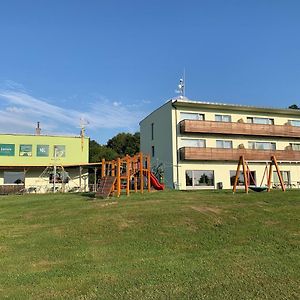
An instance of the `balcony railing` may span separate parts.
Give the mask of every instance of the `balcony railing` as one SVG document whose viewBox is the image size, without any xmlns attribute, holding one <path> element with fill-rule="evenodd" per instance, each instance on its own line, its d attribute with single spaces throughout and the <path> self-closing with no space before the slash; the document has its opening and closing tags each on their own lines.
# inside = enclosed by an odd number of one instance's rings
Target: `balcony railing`
<svg viewBox="0 0 300 300">
<path fill-rule="evenodd" d="M 300 151 L 286 150 L 271 150 L 237 149 L 209 148 L 190 147 L 184 147 L 180 149 L 180 160 L 219 161 L 238 161 L 239 157 L 243 155 L 246 160 L 264 160 L 270 160 L 271 156 L 276 156 L 277 161 L 300 161 Z"/>
<path fill-rule="evenodd" d="M 276 125 L 254 124 L 234 122 L 219 122 L 213 121 L 191 120 L 182 120 L 180 123 L 180 129 L 181 133 L 200 133 L 223 134 L 246 135 L 258 136 L 275 137 L 300 137 L 300 127 L 297 127 L 289 125 Z"/>
</svg>

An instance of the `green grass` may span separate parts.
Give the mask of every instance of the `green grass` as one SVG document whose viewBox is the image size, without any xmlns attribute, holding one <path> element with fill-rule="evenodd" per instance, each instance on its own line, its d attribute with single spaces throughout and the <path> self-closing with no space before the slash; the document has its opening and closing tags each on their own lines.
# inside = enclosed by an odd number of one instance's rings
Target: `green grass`
<svg viewBox="0 0 300 300">
<path fill-rule="evenodd" d="M 300 274 L 299 223 L 300 192 L 296 191 L 246 194 L 221 191 L 183 192 L 168 191 L 152 193 L 133 194 L 128 198 L 124 197 L 105 200 L 96 200 L 80 195 L 44 195 L 0 196 L 0 298 L 21 299 L 223 299 L 299 299 Z"/>
</svg>

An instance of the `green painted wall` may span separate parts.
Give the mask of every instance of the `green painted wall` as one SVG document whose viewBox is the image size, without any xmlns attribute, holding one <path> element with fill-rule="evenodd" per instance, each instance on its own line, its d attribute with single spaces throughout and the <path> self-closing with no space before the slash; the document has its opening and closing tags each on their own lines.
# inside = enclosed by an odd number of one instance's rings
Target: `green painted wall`
<svg viewBox="0 0 300 300">
<path fill-rule="evenodd" d="M 57 136 L 45 136 L 13 134 L 0 134 L 0 165 L 3 166 L 32 165 L 50 165 L 54 163 L 54 146 L 56 146 L 57 160 L 57 164 L 75 164 L 88 163 L 89 143 L 89 138 L 85 137 L 83 140 L 83 149 L 82 146 L 82 141 L 81 137 Z"/>
</svg>

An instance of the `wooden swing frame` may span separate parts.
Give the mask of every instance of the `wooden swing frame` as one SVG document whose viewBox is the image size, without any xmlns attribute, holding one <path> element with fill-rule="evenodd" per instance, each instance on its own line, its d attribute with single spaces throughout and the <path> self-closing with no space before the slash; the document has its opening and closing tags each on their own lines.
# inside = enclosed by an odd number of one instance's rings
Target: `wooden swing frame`
<svg viewBox="0 0 300 300">
<path fill-rule="evenodd" d="M 267 171 L 267 192 L 270 192 L 271 188 L 272 178 L 272 167 L 274 164 L 280 183 L 280 184 L 282 191 L 286 191 L 286 189 L 282 176 L 280 172 L 279 166 L 277 162 L 277 160 L 275 156 L 271 156 L 271 160 L 268 162 L 269 166 L 269 170 L 268 171 L 267 169 L 267 165 L 265 169 L 264 174 L 262 181 L 263 182 L 264 177 Z M 250 174 L 250 170 L 248 164 L 245 160 L 244 156 L 240 156 L 238 164 L 233 187 L 233 193 L 237 192 L 236 191 L 239 176 L 241 165 L 243 169 L 243 176 L 244 180 L 245 192 L 248 193 L 249 191 L 249 185 L 247 173 L 249 172 Z"/>
</svg>

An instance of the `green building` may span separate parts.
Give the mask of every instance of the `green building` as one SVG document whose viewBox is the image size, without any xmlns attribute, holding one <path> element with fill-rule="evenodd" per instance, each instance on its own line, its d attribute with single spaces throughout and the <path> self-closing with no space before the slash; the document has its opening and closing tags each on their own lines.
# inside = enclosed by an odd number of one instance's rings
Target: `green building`
<svg viewBox="0 0 300 300">
<path fill-rule="evenodd" d="M 59 136 L 16 134 L 0 134 L 0 192 L 5 193 L 11 190 L 19 190 L 24 189 L 34 192 L 47 192 L 55 190 L 88 190 L 88 174 L 87 169 L 89 157 L 89 138 L 78 136 Z M 56 175 L 54 181 L 54 174 Z"/>
</svg>

